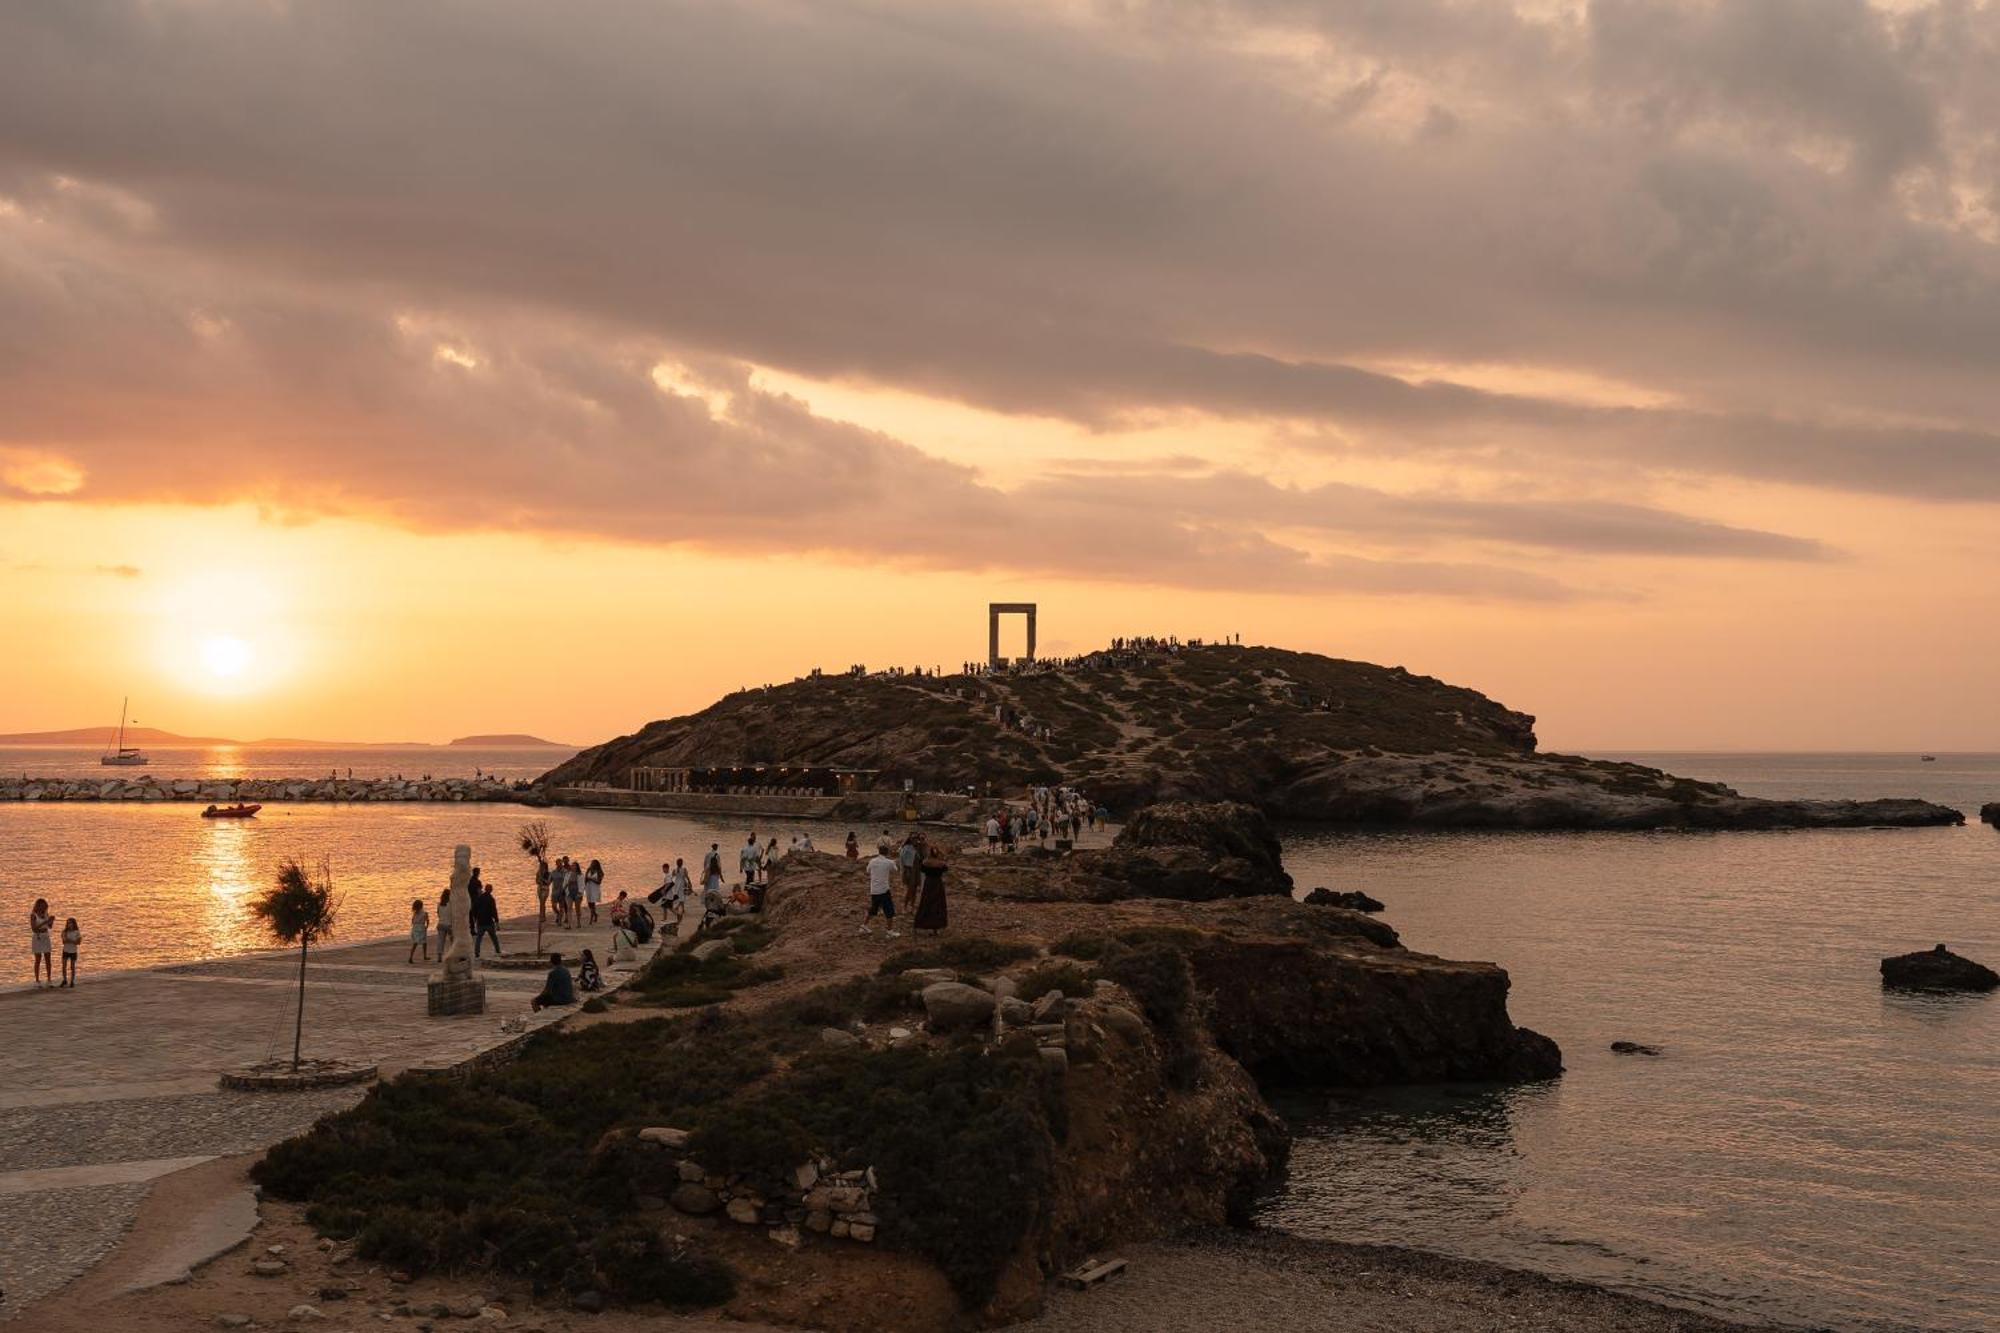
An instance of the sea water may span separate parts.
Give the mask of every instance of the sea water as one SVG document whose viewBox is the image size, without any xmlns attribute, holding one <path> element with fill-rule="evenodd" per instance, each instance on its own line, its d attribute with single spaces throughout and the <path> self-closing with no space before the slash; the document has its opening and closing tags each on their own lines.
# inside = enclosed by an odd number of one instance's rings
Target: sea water
<svg viewBox="0 0 2000 1333">
<path fill-rule="evenodd" d="M 1448 957 L 1493 960 L 1509 969 L 1513 1018 L 1558 1040 L 1568 1071 L 1559 1081 L 1520 1089 L 1435 1088 L 1283 1101 L 1298 1137 L 1288 1181 L 1263 1202 L 1261 1222 L 1307 1236 L 1423 1247 L 1588 1280 L 1732 1317 L 1845 1328 L 2000 1329 L 2000 995 L 1923 996 L 1883 991 L 1879 959 L 1939 943 L 2000 966 L 2000 831 L 1974 823 L 1963 828 L 1707 834 L 1348 834 L 1288 829 L 1286 863 L 1302 887 L 1362 888 L 1381 899 L 1407 947 Z M 1619 755 L 1761 796 L 1921 796 L 1970 810 L 2000 797 L 2000 757 L 1940 755 L 1934 764 L 1909 756 Z M 1658 1045 L 1659 1057 L 1611 1053 L 1619 1039 Z"/>
<path fill-rule="evenodd" d="M 1306 1235 L 1424 1247 L 1584 1279 L 1730 1316 L 1858 1329 L 2000 1329 L 2000 996 L 1920 997 L 1882 991 L 1879 957 L 1941 942 L 2000 966 L 2000 832 L 1976 824 L 1958 829 L 1706 834 L 1359 834 L 1287 829 L 1286 861 L 1300 883 L 1373 892 L 1411 949 L 1501 963 L 1511 972 L 1513 1017 L 1559 1041 L 1569 1070 L 1559 1082 L 1518 1089 L 1449 1088 L 1285 1099 L 1298 1139 L 1288 1180 L 1263 1201 L 1262 1222 Z M 0 806 L 0 924 L 11 923 L 26 981 L 26 906 L 39 895 L 84 925 L 86 972 L 264 948 L 243 904 L 285 856 L 330 864 L 349 940 L 401 933 L 412 896 L 435 902 L 454 842 L 468 842 L 508 915 L 533 910 L 531 865 L 515 844 L 521 823 L 545 819 L 556 851 L 604 862 L 607 893 L 651 890 L 662 860 L 698 858 L 714 842 L 731 865 L 748 823 L 486 804 L 273 804 L 254 822 L 206 821 L 186 804 L 63 803 Z M 1623 756 L 1772 796 L 1923 796 L 1970 810 L 2000 797 L 2000 757 L 1940 755 L 1935 764 L 1909 756 Z M 493 771 L 530 777 L 541 759 L 364 750 L 294 758 L 301 775 Z M 1612 1055 L 1614 1039 L 1658 1044 L 1658 1057 Z M 783 846 L 807 824 L 757 829 Z M 813 824 L 815 842 L 831 848 L 846 829 Z M 259 774 L 271 770 L 262 752 L 234 759 Z"/>
</svg>

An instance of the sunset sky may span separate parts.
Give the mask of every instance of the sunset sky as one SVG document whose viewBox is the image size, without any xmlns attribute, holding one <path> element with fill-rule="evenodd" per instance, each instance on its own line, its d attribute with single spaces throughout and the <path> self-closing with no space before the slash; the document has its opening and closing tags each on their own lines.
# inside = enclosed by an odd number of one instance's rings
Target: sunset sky
<svg viewBox="0 0 2000 1333">
<path fill-rule="evenodd" d="M 1044 652 L 1086 650 L 1117 634 L 1224 635 L 1410 667 L 1536 713 L 1550 748 L 2000 749 L 2000 4 L 1831 0 L 1289 0 L 674 4 L 652 0 L 66 0 L 0 6 L 0 598 L 8 627 L 0 732 L 110 723 L 124 694 L 145 724 L 190 733 L 430 740 L 507 729 L 585 743 L 814 666 L 947 664 L 983 655 L 987 600 L 1036 600 Z"/>
</svg>

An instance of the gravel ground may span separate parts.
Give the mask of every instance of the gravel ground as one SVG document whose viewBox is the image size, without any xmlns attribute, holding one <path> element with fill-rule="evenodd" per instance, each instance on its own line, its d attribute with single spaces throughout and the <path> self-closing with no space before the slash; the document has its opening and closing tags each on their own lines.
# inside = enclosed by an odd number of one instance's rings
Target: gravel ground
<svg viewBox="0 0 2000 1333">
<path fill-rule="evenodd" d="M 62 1286 L 108 1253 L 129 1225 L 149 1185 L 142 1184 L 81 1187 L 7 1197 L 0 1210 L 0 1322 L 11 1318 L 34 1300 Z"/>
<path fill-rule="evenodd" d="M 1040 1318 L 1010 1327 L 1022 1333 L 1208 1333 L 1222 1329 L 1251 1329 L 1266 1333 L 1520 1333 L 1524 1330 L 1563 1330 L 1567 1333 L 1743 1333 L 1749 1328 L 1628 1298 L 1603 1289 L 1416 1251 L 1309 1241 L 1270 1232 L 1202 1232 L 1181 1241 L 1125 1248 L 1116 1252 L 1131 1261 L 1126 1273 L 1085 1292 L 1056 1291 Z"/>
<path fill-rule="evenodd" d="M 284 1094 L 225 1092 L 0 1110 L 0 1171 L 6 1171 L 199 1155 L 225 1155 L 259 1148 L 305 1129 L 322 1116 L 358 1103 L 367 1089 L 357 1086 Z M 12 1208 L 0 1208 L 0 1252 L 18 1232 L 8 1215 Z"/>
</svg>

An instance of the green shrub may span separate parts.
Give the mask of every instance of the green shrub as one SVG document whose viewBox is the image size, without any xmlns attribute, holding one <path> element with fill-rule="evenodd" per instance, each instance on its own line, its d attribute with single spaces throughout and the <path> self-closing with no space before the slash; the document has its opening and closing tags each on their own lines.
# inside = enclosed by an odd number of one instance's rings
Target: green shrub
<svg viewBox="0 0 2000 1333">
<path fill-rule="evenodd" d="M 496 1268 L 549 1288 L 599 1289 L 625 1300 L 656 1300 L 690 1306 L 728 1298 L 729 1275 L 702 1260 L 669 1256 L 617 1227 L 634 1194 L 672 1188 L 660 1172 L 668 1155 L 638 1152 L 628 1137 L 604 1135 L 620 1126 L 702 1123 L 705 1112 L 771 1073 L 777 1041 L 750 1024 L 718 1019 L 662 1020 L 537 1033 L 513 1064 L 459 1081 L 406 1075 L 376 1087 L 352 1110 L 324 1119 L 308 1133 L 275 1146 L 253 1170 L 254 1179 L 275 1197 L 306 1203 L 308 1220 L 327 1234 L 353 1237 L 361 1256 L 416 1271 Z"/>
<path fill-rule="evenodd" d="M 894 976 L 878 976 L 853 979 L 816 988 L 804 995 L 781 1001 L 765 1011 L 765 1022 L 779 1025 L 794 1025 L 815 1030 L 828 1027 L 846 1027 L 853 1019 L 876 1020 L 908 1013 L 917 1005 L 912 984 Z"/>
<path fill-rule="evenodd" d="M 1052 953 L 1085 961 L 1096 961 L 1109 949 L 1115 947 L 1115 942 L 1111 936 L 1098 932 L 1076 932 L 1059 940 L 1052 946 Z"/>
<path fill-rule="evenodd" d="M 1136 947 L 1122 947 L 1105 954 L 1095 976 L 1116 982 L 1134 996 L 1161 1041 L 1165 1058 L 1164 1072 L 1170 1086 L 1183 1091 L 1193 1087 L 1200 1077 L 1201 1057 L 1195 1030 L 1195 989 L 1184 953 L 1169 943 L 1151 943 Z"/>
<path fill-rule="evenodd" d="M 1036 947 L 1023 941 L 990 939 L 982 937 L 959 937 L 898 951 L 885 959 L 877 970 L 884 975 L 892 975 L 918 968 L 944 968 L 977 972 L 1001 967 L 1036 956 Z"/>
<path fill-rule="evenodd" d="M 1021 1000 L 1032 1002 L 1051 992 L 1061 990 L 1065 996 L 1080 997 L 1089 993 L 1091 987 L 1089 974 L 1073 962 L 1047 962 L 1030 971 L 1019 980 L 1017 994 Z"/>
<path fill-rule="evenodd" d="M 673 1008 L 697 1007 L 725 1002 L 733 992 L 779 979 L 784 973 L 779 965 L 752 966 L 743 961 L 743 954 L 760 949 L 767 940 L 755 940 L 750 949 L 724 953 L 703 962 L 684 952 L 661 954 L 625 987 L 642 1003 Z M 743 931 L 736 938 L 757 938 Z"/>
<path fill-rule="evenodd" d="M 782 1176 L 804 1159 L 803 1143 L 818 1146 L 845 1164 L 874 1166 L 881 1186 L 874 1208 L 883 1220 L 882 1242 L 920 1254 L 937 1264 L 969 1307 L 989 1301 L 999 1274 L 1034 1223 L 1052 1175 L 1054 1135 L 1045 1083 L 1037 1062 L 991 1058 L 975 1048 L 934 1055 L 921 1050 L 857 1050 L 813 1051 L 780 1083 L 763 1085 L 711 1111 L 701 1152 L 728 1152 L 735 1168 Z M 746 1148 L 726 1146 L 726 1138 L 741 1125 L 743 1144 L 766 1144 L 770 1159 L 753 1163 Z"/>
</svg>

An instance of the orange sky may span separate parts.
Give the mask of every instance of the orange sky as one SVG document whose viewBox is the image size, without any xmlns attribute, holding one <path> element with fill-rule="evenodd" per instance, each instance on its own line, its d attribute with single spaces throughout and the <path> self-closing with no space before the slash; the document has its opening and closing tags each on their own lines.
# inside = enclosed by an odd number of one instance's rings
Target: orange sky
<svg viewBox="0 0 2000 1333">
<path fill-rule="evenodd" d="M 0 732 L 107 723 L 126 693 L 143 722 L 179 732 L 419 740 L 512 729 L 586 743 L 813 666 L 955 664 L 983 652 L 987 600 L 1039 601 L 1043 650 L 1087 649 L 1125 632 L 1222 635 L 1410 666 L 1536 713 L 1551 748 L 2000 749 L 1994 556 L 2000 555 L 2000 236 L 1989 166 L 2000 106 L 1976 94 L 2000 49 L 2000 15 L 1926 3 L 1747 9 L 1734 4 L 1032 5 L 525 3 L 455 6 L 114 0 L 0 13 L 0 597 L 11 631 Z"/>
</svg>

